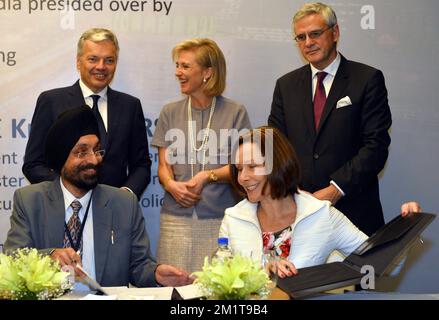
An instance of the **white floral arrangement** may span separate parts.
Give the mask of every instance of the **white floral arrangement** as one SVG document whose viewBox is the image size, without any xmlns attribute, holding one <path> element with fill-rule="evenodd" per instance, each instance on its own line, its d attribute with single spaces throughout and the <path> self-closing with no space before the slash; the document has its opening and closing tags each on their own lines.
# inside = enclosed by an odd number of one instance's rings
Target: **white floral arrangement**
<svg viewBox="0 0 439 320">
<path fill-rule="evenodd" d="M 206 256 L 202 270 L 193 274 L 196 278 L 195 283 L 199 285 L 206 298 L 217 300 L 236 300 L 259 299 L 265 299 L 270 292 L 271 286 L 271 282 L 267 274 L 262 268 L 259 262 L 247 257 L 242 257 L 239 253 L 223 261 L 215 258 L 210 263 Z"/>
<path fill-rule="evenodd" d="M 41 254 L 35 249 L 24 248 L 15 250 L 11 255 L 0 254 L 0 299 L 21 300 L 45 300 L 60 297 L 72 288 L 73 282 L 70 278 L 70 273 L 62 271 L 58 262 L 50 258 L 50 256 Z"/>
</svg>

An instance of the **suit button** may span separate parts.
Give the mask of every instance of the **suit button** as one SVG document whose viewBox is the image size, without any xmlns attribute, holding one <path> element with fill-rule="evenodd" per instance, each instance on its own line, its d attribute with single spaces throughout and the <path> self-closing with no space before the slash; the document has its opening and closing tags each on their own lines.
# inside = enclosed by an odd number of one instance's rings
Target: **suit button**
<svg viewBox="0 0 439 320">
<path fill-rule="evenodd" d="M 313 157 L 315 160 L 319 159 L 319 154 L 315 153 L 313 156 Z"/>
</svg>

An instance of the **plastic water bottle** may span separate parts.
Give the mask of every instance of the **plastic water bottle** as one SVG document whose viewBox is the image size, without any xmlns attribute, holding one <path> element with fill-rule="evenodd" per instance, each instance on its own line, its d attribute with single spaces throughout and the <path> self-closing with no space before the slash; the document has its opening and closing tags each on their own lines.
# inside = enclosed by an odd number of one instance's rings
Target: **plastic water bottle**
<svg viewBox="0 0 439 320">
<path fill-rule="evenodd" d="M 218 247 L 215 251 L 212 256 L 212 260 L 215 258 L 221 261 L 225 261 L 233 256 L 233 253 L 231 249 L 228 245 L 228 238 L 224 237 L 220 237 L 219 239 L 218 237 Z"/>
</svg>

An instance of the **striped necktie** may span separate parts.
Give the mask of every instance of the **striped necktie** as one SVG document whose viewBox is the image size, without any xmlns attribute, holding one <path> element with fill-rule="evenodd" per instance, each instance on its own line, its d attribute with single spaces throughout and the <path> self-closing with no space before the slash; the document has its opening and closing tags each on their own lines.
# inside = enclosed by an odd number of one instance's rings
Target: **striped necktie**
<svg viewBox="0 0 439 320">
<path fill-rule="evenodd" d="M 73 245 L 77 246 L 76 250 L 80 250 L 82 253 L 82 242 L 78 245 L 78 238 L 81 227 L 81 222 L 79 216 L 79 212 L 82 206 L 80 202 L 78 200 L 74 200 L 71 204 L 72 210 L 73 208 L 73 213 L 69 220 L 67 224 L 67 227 L 70 233 L 70 235 L 73 241 Z M 73 246 L 72 245 L 69 240 L 67 233 L 68 232 L 65 232 L 64 241 L 64 248 L 68 248 Z"/>
</svg>

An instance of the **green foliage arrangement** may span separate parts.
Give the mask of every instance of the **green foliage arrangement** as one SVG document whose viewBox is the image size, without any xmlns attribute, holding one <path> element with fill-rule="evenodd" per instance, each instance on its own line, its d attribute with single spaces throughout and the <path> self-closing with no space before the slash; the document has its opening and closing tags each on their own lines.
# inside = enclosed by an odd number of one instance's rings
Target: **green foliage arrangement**
<svg viewBox="0 0 439 320">
<path fill-rule="evenodd" d="M 48 256 L 40 254 L 36 249 L 31 249 L 25 248 L 23 249 L 18 249 L 10 255 L 0 254 L 0 299 L 23 300 L 43 300 L 52 299 L 60 296 L 70 290 L 74 283 L 69 278 L 70 273 L 61 271 L 59 263 Z"/>
<path fill-rule="evenodd" d="M 235 300 L 260 299 L 266 298 L 270 292 L 270 280 L 266 272 L 261 268 L 260 263 L 249 258 L 237 254 L 230 258 L 223 261 L 215 258 L 210 263 L 206 256 L 202 270 L 193 274 L 196 276 L 195 282 L 200 286 L 201 290 L 208 299 L 221 300 Z"/>
</svg>

